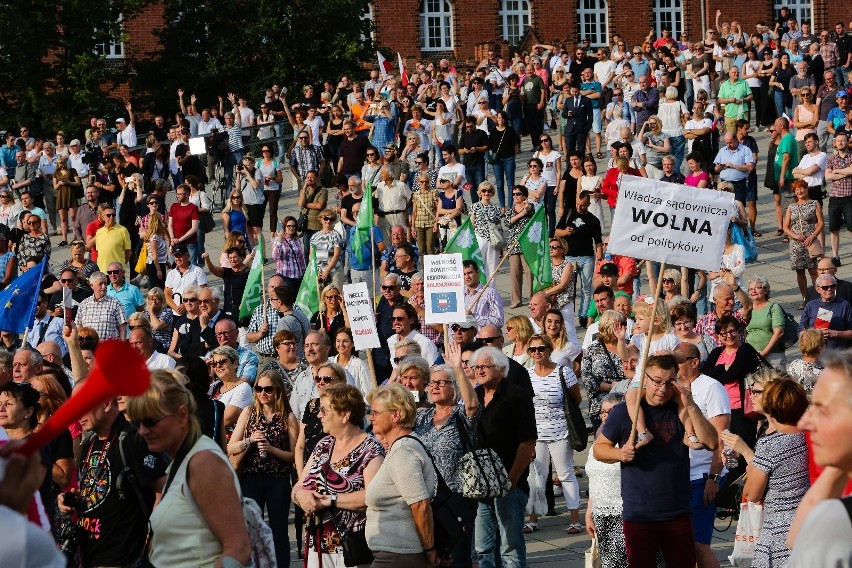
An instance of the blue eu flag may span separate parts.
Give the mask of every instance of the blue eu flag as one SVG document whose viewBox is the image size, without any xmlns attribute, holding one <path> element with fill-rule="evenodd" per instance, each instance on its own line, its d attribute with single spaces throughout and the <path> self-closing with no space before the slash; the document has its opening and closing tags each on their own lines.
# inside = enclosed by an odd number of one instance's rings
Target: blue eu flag
<svg viewBox="0 0 852 568">
<path fill-rule="evenodd" d="M 31 268 L 10 283 L 8 287 L 0 293 L 0 331 L 16 333 L 22 333 L 28 326 L 32 325 L 46 259 L 39 264 Z"/>
</svg>

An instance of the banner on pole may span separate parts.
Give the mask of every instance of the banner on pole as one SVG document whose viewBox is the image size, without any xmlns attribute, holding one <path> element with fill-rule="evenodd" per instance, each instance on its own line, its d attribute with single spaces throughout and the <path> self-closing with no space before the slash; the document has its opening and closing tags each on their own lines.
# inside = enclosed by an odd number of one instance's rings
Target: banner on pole
<svg viewBox="0 0 852 568">
<path fill-rule="evenodd" d="M 466 319 L 464 295 L 465 290 L 463 275 L 463 257 L 461 253 L 424 256 L 424 283 L 425 319 L 427 324 L 438 324 L 460 322 Z"/>
<path fill-rule="evenodd" d="M 355 284 L 347 284 L 343 286 L 344 303 L 348 314 L 354 340 L 354 346 L 356 350 L 362 350 L 370 348 L 379 348 L 381 345 L 373 309 L 372 299 L 366 282 L 360 282 Z"/>
<path fill-rule="evenodd" d="M 659 181 L 635 176 L 623 175 L 618 200 L 612 224 L 613 230 L 610 236 L 608 251 L 614 254 L 710 271 L 719 271 L 730 219 L 737 215 L 733 194 Z"/>
</svg>

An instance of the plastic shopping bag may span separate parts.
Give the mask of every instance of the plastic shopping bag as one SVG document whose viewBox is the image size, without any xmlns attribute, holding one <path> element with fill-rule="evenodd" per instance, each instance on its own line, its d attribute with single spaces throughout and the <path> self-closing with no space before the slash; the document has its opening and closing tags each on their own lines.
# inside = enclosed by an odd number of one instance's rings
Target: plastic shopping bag
<svg viewBox="0 0 852 568">
<path fill-rule="evenodd" d="M 755 240 L 750 229 L 748 228 L 744 228 L 732 222 L 731 227 L 731 239 L 732 243 L 741 245 L 744 249 L 744 258 L 746 263 L 749 264 L 756 262 L 758 258 L 758 253 Z"/>
<path fill-rule="evenodd" d="M 526 514 L 544 516 L 548 510 L 545 492 L 545 487 L 541 479 L 547 475 L 540 477 L 534 460 L 530 465 L 528 479 L 530 490 L 526 508 Z"/>
<path fill-rule="evenodd" d="M 592 538 L 591 547 L 585 551 L 584 559 L 585 561 L 584 568 L 602 568 L 601 559 L 599 554 L 598 541 L 596 536 Z"/>
<path fill-rule="evenodd" d="M 740 513 L 735 536 L 735 542 L 733 552 L 728 558 L 732 566 L 739 567 L 750 567 L 763 522 L 764 513 L 762 504 L 747 502 L 743 502 L 740 508 Z"/>
</svg>

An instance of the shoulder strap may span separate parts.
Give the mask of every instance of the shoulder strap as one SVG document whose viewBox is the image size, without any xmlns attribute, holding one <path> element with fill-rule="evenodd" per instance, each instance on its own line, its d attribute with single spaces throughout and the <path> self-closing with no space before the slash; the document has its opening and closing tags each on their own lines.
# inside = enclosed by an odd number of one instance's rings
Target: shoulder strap
<svg viewBox="0 0 852 568">
<path fill-rule="evenodd" d="M 457 412 L 454 416 L 454 424 L 457 429 L 462 446 L 463 452 L 467 453 L 476 450 L 474 444 L 467 431 L 467 429 L 462 422 L 461 418 Z"/>
<path fill-rule="evenodd" d="M 436 475 L 438 487 L 440 490 L 441 486 L 448 487 L 441 473 L 436 464 L 432 455 L 424 443 L 419 438 L 410 435 L 406 435 L 401 438 L 407 438 L 412 439 L 419 443 L 429 458 L 433 466 Z"/>
<path fill-rule="evenodd" d="M 839 500 L 844 506 L 850 519 L 850 522 L 852 522 L 852 496 L 848 496 Z"/>
<path fill-rule="evenodd" d="M 141 483 L 133 468 L 133 462 L 128 460 L 125 448 L 125 441 L 128 437 L 128 432 L 124 431 L 119 435 L 118 442 L 119 451 L 122 464 L 122 469 L 117 481 L 117 488 L 120 498 L 124 497 L 125 484 L 129 483 L 130 487 L 146 515 L 150 515 L 150 508 L 142 493 L 141 487 Z M 134 456 L 132 449 L 130 452 L 131 458 Z M 136 440 L 131 437 L 131 443 Z"/>
</svg>

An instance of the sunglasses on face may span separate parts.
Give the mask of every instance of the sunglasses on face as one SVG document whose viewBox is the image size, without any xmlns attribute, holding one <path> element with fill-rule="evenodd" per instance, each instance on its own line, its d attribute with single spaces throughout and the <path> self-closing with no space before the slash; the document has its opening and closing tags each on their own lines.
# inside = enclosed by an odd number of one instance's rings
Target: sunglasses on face
<svg viewBox="0 0 852 568">
<path fill-rule="evenodd" d="M 261 394 L 259 393 L 272 394 L 275 392 L 275 387 L 271 385 L 269 386 L 264 386 L 256 385 L 254 389 L 256 393 Z"/>
<path fill-rule="evenodd" d="M 183 298 L 182 302 L 185 303 L 194 303 L 198 302 L 198 299 L 196 298 Z"/>
<path fill-rule="evenodd" d="M 149 429 L 156 427 L 163 418 L 158 418 L 146 417 L 148 418 L 139 419 L 130 421 L 131 425 L 138 430 L 141 425 Z"/>
<path fill-rule="evenodd" d="M 323 383 L 329 384 L 333 382 L 335 379 L 335 377 L 318 375 L 313 377 L 314 382 L 318 384 Z"/>
<path fill-rule="evenodd" d="M 541 346 L 532 346 L 528 347 L 528 351 L 531 353 L 543 353 L 547 351 L 548 347 L 544 345 L 539 345 Z"/>
<path fill-rule="evenodd" d="M 122 273 L 124 271 L 120 270 L 108 270 L 107 273 L 109 275 L 118 275 Z"/>
<path fill-rule="evenodd" d="M 213 359 L 211 363 L 212 367 L 221 367 L 225 365 L 230 362 L 230 359 L 224 358 L 226 359 Z"/>
<path fill-rule="evenodd" d="M 394 290 L 398 287 L 395 285 L 382 285 L 381 288 L 382 290 L 389 291 Z"/>
</svg>

